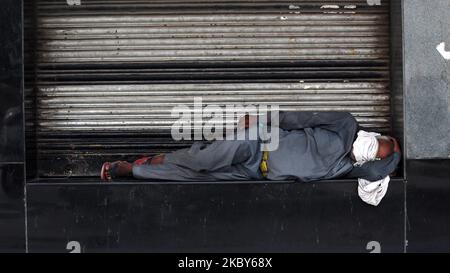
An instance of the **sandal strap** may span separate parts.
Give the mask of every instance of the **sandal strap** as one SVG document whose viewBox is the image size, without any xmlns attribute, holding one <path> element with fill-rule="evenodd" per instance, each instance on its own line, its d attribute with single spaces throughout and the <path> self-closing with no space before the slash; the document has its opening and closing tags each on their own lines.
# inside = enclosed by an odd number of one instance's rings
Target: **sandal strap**
<svg viewBox="0 0 450 273">
<path fill-rule="evenodd" d="M 111 181 L 115 176 L 116 178 L 116 166 L 118 165 L 113 163 L 107 162 L 104 168 L 104 169 L 103 173 L 105 178 L 109 181 Z"/>
<path fill-rule="evenodd" d="M 143 157 L 138 159 L 134 161 L 134 164 L 138 165 L 142 165 L 147 164 L 150 162 L 151 162 L 151 161 L 153 157 L 149 156 L 147 157 Z"/>
</svg>

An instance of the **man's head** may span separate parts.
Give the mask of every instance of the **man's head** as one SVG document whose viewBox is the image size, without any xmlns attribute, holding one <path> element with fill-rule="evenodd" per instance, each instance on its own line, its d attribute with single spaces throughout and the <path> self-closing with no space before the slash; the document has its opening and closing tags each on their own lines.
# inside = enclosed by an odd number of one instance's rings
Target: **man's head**
<svg viewBox="0 0 450 273">
<path fill-rule="evenodd" d="M 382 136 L 376 133 L 371 133 L 363 131 L 360 131 L 356 140 L 353 145 L 352 157 L 355 161 L 360 162 L 366 162 L 375 160 L 380 159 L 384 159 L 388 157 L 394 153 L 394 152 L 399 151 L 398 143 L 394 138 L 387 136 Z"/>
<path fill-rule="evenodd" d="M 389 136 L 381 136 L 377 138 L 378 142 L 378 146 L 377 158 L 382 159 L 384 159 L 388 157 L 394 153 L 395 145 L 395 139 Z"/>
</svg>

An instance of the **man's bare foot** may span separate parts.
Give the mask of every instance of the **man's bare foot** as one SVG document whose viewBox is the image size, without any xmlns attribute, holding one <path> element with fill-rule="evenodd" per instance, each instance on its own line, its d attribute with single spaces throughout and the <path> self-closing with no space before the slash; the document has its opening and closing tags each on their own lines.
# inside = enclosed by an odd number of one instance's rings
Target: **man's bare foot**
<svg viewBox="0 0 450 273">
<path fill-rule="evenodd" d="M 111 182 L 114 178 L 121 177 L 128 177 L 132 176 L 132 169 L 133 165 L 131 163 L 124 161 L 118 161 L 111 163 L 109 162 L 105 162 L 102 167 L 101 172 L 101 179 L 106 182 Z"/>
</svg>

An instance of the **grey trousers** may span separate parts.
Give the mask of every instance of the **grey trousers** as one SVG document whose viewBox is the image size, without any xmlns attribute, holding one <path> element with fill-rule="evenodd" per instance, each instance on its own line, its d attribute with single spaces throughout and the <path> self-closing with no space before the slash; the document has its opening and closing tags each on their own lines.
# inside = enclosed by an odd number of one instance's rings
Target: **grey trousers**
<svg viewBox="0 0 450 273">
<path fill-rule="evenodd" d="M 258 180 L 264 178 L 259 170 L 262 154 L 259 141 L 255 140 L 224 140 L 222 141 L 216 141 L 209 144 L 198 142 L 194 143 L 190 148 L 178 150 L 165 155 L 164 163 L 157 165 L 133 165 L 133 176 L 138 179 L 148 179 L 178 181 L 231 181 Z"/>
</svg>

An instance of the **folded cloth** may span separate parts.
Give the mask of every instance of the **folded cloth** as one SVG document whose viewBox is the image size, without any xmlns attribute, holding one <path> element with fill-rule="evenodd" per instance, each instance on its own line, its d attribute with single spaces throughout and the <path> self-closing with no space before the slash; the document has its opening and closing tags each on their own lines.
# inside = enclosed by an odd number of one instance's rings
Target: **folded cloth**
<svg viewBox="0 0 450 273">
<path fill-rule="evenodd" d="M 375 182 L 371 182 L 364 179 L 358 179 L 359 184 L 358 189 L 358 193 L 361 199 L 366 203 L 374 206 L 378 206 L 386 194 L 389 186 L 390 178 L 388 175 L 387 177 L 381 180 Z"/>
<path fill-rule="evenodd" d="M 353 145 L 353 153 L 355 157 L 356 161 L 355 166 L 361 166 L 366 163 L 371 161 L 375 161 L 378 152 L 379 144 L 377 138 L 382 135 L 375 133 L 367 132 L 362 130 L 358 132 L 358 136 L 356 140 Z M 390 179 L 389 175 L 383 179 L 378 181 L 373 182 L 363 179 L 358 179 L 358 193 L 361 199 L 368 204 L 375 206 L 378 206 L 386 194 L 389 186 Z"/>
</svg>

